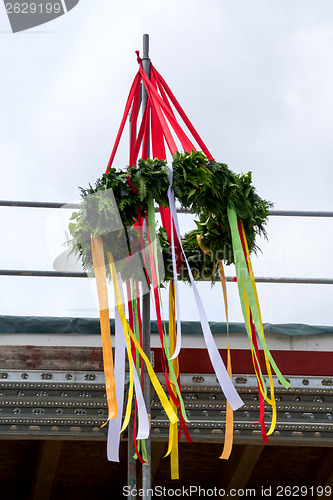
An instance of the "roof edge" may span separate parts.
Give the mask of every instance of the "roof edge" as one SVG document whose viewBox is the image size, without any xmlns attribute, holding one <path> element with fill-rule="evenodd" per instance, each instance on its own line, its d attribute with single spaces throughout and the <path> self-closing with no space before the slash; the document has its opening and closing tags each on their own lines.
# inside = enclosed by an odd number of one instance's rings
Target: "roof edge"
<svg viewBox="0 0 333 500">
<path fill-rule="evenodd" d="M 27 334 L 31 333 L 38 334 L 100 334 L 99 318 L 52 317 L 46 316 L 0 316 L 0 333 L 15 334 Z M 296 323 L 278 324 L 264 323 L 264 331 L 280 335 L 284 335 L 288 336 L 333 334 L 333 326 L 309 325 Z M 202 333 L 200 322 L 188 321 L 181 321 L 182 334 L 188 335 L 191 334 L 197 335 Z M 227 332 L 227 327 L 225 322 L 209 322 L 213 334 L 223 334 Z M 231 334 L 245 332 L 245 327 L 244 323 L 229 323 L 229 330 Z M 158 333 L 157 321 L 151 320 L 151 333 Z M 110 319 L 111 328 L 114 328 L 114 318 Z"/>
</svg>

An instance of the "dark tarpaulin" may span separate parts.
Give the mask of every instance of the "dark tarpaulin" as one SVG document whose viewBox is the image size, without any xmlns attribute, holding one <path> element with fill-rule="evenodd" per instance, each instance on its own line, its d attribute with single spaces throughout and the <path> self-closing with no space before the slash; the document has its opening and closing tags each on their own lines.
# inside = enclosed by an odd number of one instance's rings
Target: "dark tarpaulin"
<svg viewBox="0 0 333 500">
<path fill-rule="evenodd" d="M 99 318 L 48 317 L 26 316 L 0 316 L 0 333 L 25 334 L 84 334 L 100 334 Z M 264 331 L 279 335 L 294 336 L 304 335 L 333 334 L 333 326 L 316 326 L 301 324 L 276 324 L 264 323 Z M 193 334 L 202 334 L 200 322 L 182 321 L 182 333 L 186 335 Z M 218 322 L 210 322 L 212 333 L 219 334 L 226 333 L 226 324 Z M 245 332 L 245 327 L 243 323 L 229 323 L 230 334 L 234 333 Z M 158 330 L 156 321 L 151 321 L 151 332 L 157 334 Z M 114 319 L 110 319 L 111 328 L 114 328 Z"/>
</svg>

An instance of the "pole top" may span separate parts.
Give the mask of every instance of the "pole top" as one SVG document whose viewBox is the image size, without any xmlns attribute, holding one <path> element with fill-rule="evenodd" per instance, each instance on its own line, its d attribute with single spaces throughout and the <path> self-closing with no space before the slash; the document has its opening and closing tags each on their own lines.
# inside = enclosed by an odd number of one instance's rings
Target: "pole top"
<svg viewBox="0 0 333 500">
<path fill-rule="evenodd" d="M 143 37 L 143 58 L 141 59 L 149 59 L 149 34 L 144 34 Z"/>
</svg>

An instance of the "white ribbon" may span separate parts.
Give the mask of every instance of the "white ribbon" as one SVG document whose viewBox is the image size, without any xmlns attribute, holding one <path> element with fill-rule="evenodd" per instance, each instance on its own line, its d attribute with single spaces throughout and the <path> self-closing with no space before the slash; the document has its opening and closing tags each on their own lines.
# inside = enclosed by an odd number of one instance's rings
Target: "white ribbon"
<svg viewBox="0 0 333 500">
<path fill-rule="evenodd" d="M 119 462 L 120 431 L 122 422 L 124 398 L 125 370 L 125 351 L 126 345 L 124 329 L 116 305 L 115 310 L 115 373 L 116 377 L 115 380 L 117 404 L 117 418 L 109 420 L 107 443 L 107 456 L 109 461 L 115 462 Z M 146 439 L 149 435 L 149 421 L 139 379 L 133 363 L 132 353 L 130 353 L 133 365 L 133 378 L 138 407 L 139 423 L 137 435 L 137 439 Z M 123 306 L 124 304 L 124 296 L 120 273 L 117 273 L 117 275 Z"/>
<path fill-rule="evenodd" d="M 117 418 L 109 420 L 107 443 L 107 456 L 109 461 L 119 462 L 120 433 L 123 413 L 124 394 L 125 374 L 125 335 L 118 311 L 117 307 L 115 307 L 115 382 L 117 405 Z"/>
<path fill-rule="evenodd" d="M 176 232 L 182 251 L 187 268 L 198 310 L 202 329 L 209 356 L 219 383 L 224 394 L 230 405 L 234 411 L 236 410 L 244 404 L 237 392 L 230 378 L 220 355 L 212 334 L 201 299 L 182 245 L 174 194 L 171 188 L 173 174 L 172 173 L 172 167 L 169 165 L 169 178 L 170 186 L 168 190 L 168 196 L 171 215 L 171 235 L 173 235 L 173 227 L 172 222 L 174 222 Z M 174 259 L 174 248 L 173 250 L 173 261 Z"/>
<path fill-rule="evenodd" d="M 137 402 L 138 416 L 138 422 L 139 420 L 138 426 L 137 439 L 148 439 L 150 430 L 149 427 L 149 421 L 146 407 L 143 396 L 141 385 L 138 376 L 137 372 L 133 363 L 133 379 Z M 132 355 L 131 351 L 130 353 L 131 357 Z M 133 362 L 133 357 L 131 361 Z"/>
<path fill-rule="evenodd" d="M 168 195 L 170 211 L 171 239 L 172 260 L 173 272 L 175 291 L 175 307 L 177 326 L 177 331 L 176 344 L 174 352 L 170 360 L 175 359 L 179 355 L 181 348 L 181 326 L 180 313 L 179 292 L 178 285 L 177 270 L 175 252 L 174 237 L 173 222 L 173 218 L 171 210 L 171 204 L 175 205 L 174 197 L 174 193 L 171 188 L 173 181 L 173 171 L 171 166 L 168 173 L 169 181 Z"/>
<path fill-rule="evenodd" d="M 134 363 L 131 350 L 127 354 L 131 357 L 133 369 L 133 379 L 135 392 L 137 401 L 138 417 L 138 426 L 137 439 L 147 439 L 149 436 L 150 429 L 148 416 L 146 406 L 144 400 L 141 386 L 140 382 Z M 123 287 L 121 279 L 120 273 L 117 273 L 118 281 L 122 302 L 124 308 L 124 296 Z M 140 297 L 137 297 L 137 300 L 140 300 Z M 130 297 L 127 298 L 130 299 Z"/>
</svg>

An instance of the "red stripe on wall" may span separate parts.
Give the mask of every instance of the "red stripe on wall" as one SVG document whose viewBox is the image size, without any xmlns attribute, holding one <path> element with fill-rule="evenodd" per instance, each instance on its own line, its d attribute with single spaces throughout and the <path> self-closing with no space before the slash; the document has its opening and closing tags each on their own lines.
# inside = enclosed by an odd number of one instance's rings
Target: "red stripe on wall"
<svg viewBox="0 0 333 500">
<path fill-rule="evenodd" d="M 287 351 L 273 350 L 272 355 L 283 375 L 325 376 L 333 376 L 333 352 L 313 351 Z M 213 373 L 212 366 L 206 349 L 200 349 L 182 348 L 179 358 L 181 373 Z M 253 374 L 254 372 L 250 350 L 237 350 L 235 349 L 231 351 L 232 361 L 232 369 L 234 374 Z M 155 356 L 155 369 L 158 373 L 162 371 L 160 364 L 160 349 L 153 348 Z M 219 350 L 225 364 L 226 364 L 226 350 Z M 263 372 L 266 373 L 265 368 L 265 363 L 263 363 Z"/>
</svg>

